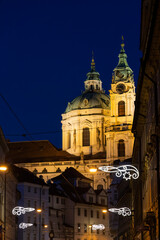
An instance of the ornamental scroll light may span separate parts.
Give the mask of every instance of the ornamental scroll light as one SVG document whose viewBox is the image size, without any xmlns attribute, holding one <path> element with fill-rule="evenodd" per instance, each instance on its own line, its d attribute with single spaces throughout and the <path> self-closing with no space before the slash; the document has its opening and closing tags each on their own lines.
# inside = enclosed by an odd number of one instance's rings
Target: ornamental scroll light
<svg viewBox="0 0 160 240">
<path fill-rule="evenodd" d="M 13 208 L 12 213 L 14 215 L 20 216 L 21 214 L 25 214 L 26 212 L 30 212 L 35 210 L 35 208 L 26 208 L 19 206 L 15 206 L 17 207 Z"/>
<path fill-rule="evenodd" d="M 33 224 L 31 223 L 23 223 L 23 222 L 19 224 L 19 228 L 22 229 L 23 229 L 33 226 Z"/>
<path fill-rule="evenodd" d="M 120 208 L 111 208 L 107 210 L 114 213 L 118 213 L 116 214 L 121 215 L 125 217 L 127 216 L 131 216 L 131 210 L 127 207 L 124 207 Z"/>
<path fill-rule="evenodd" d="M 139 176 L 139 172 L 137 168 L 135 166 L 131 165 L 123 165 L 121 166 L 116 167 L 114 166 L 103 166 L 99 167 L 100 170 L 106 172 L 111 173 L 115 173 L 116 177 L 121 177 L 122 175 L 122 178 L 126 180 L 126 181 L 132 179 L 130 178 L 137 179 Z"/>
<path fill-rule="evenodd" d="M 92 226 L 92 230 L 98 230 L 96 229 L 103 230 L 105 229 L 105 226 L 102 224 L 97 224 L 99 225 L 93 224 Z"/>
</svg>

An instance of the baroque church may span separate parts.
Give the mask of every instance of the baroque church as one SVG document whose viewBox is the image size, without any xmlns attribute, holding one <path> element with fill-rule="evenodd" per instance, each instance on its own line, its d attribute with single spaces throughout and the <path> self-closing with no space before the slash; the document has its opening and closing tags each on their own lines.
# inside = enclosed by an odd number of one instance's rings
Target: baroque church
<svg viewBox="0 0 160 240">
<path fill-rule="evenodd" d="M 84 92 L 79 96 L 75 98 L 72 102 L 68 104 L 64 114 L 62 114 L 62 133 L 63 149 L 71 154 L 79 156 L 82 155 L 94 155 L 101 152 L 106 154 L 106 158 L 107 162 L 113 161 L 119 158 L 123 160 L 125 158 L 129 158 L 132 156 L 133 140 L 133 135 L 131 132 L 134 110 L 135 92 L 135 88 L 132 69 L 128 65 L 127 60 L 127 56 L 124 49 L 124 43 L 122 43 L 120 52 L 118 66 L 113 70 L 111 87 L 109 97 L 104 91 L 102 87 L 102 82 L 100 79 L 100 74 L 96 72 L 94 59 L 92 57 L 91 67 L 91 71 L 87 73 L 87 78 L 84 82 Z"/>
<path fill-rule="evenodd" d="M 43 175 L 44 179 L 47 180 L 57 176 L 67 168 L 73 167 L 87 177 L 93 180 L 93 186 L 96 190 L 98 186 L 107 189 L 110 184 L 110 176 L 101 171 L 97 171 L 94 175 L 90 172 L 90 168 L 113 164 L 114 161 L 118 159 L 121 161 L 132 157 L 132 153 L 134 138 L 133 134 L 131 131 L 133 121 L 135 94 L 135 87 L 132 69 L 129 66 L 127 60 L 127 55 L 124 48 L 124 44 L 122 41 L 119 57 L 118 65 L 113 69 L 111 87 L 109 91 L 109 96 L 104 92 L 99 73 L 96 70 L 94 58 L 92 56 L 91 69 L 87 74 L 87 78 L 84 82 L 84 89 L 83 93 L 68 104 L 65 111 L 62 115 L 62 151 L 59 150 L 46 140 L 25 142 L 16 142 L 8 143 L 10 151 L 8 158 L 15 162 L 19 167 L 24 167 L 37 174 L 37 176 Z"/>
</svg>

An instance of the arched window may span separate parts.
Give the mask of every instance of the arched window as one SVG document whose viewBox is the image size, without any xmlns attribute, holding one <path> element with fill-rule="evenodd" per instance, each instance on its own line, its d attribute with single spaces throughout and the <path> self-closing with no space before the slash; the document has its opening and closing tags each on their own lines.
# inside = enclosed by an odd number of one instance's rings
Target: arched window
<svg viewBox="0 0 160 240">
<path fill-rule="evenodd" d="M 119 140 L 118 145 L 118 157 L 124 157 L 125 155 L 125 145 L 124 140 L 120 139 L 122 140 Z"/>
<path fill-rule="evenodd" d="M 69 130 L 68 133 L 68 149 L 71 148 L 71 134 Z"/>
<path fill-rule="evenodd" d="M 125 116 L 125 102 L 124 101 L 120 101 L 119 103 L 118 101 L 118 116 Z"/>
<path fill-rule="evenodd" d="M 83 142 L 83 146 L 90 146 L 90 133 L 89 128 L 83 128 L 83 134 L 82 132 L 83 137 L 82 135 Z"/>
</svg>

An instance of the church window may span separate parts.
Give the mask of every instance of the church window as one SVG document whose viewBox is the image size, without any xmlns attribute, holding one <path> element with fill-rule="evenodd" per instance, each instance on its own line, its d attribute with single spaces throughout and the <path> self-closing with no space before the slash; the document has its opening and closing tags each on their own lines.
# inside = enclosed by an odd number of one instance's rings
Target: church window
<svg viewBox="0 0 160 240">
<path fill-rule="evenodd" d="M 118 157 L 122 157 L 125 156 L 125 145 L 124 140 L 119 140 L 118 145 Z"/>
<path fill-rule="evenodd" d="M 69 130 L 68 135 L 68 148 L 71 148 L 71 134 Z"/>
<path fill-rule="evenodd" d="M 90 146 L 90 133 L 89 128 L 83 128 L 83 138 L 82 136 L 83 142 L 83 146 Z"/>
<path fill-rule="evenodd" d="M 92 85 L 90 85 L 90 89 L 93 90 L 94 88 L 94 86 Z"/>
<path fill-rule="evenodd" d="M 104 145 L 107 146 L 107 143 L 106 134 L 104 140 Z"/>
<path fill-rule="evenodd" d="M 97 91 L 99 88 L 97 84 L 96 87 Z"/>
<path fill-rule="evenodd" d="M 125 116 L 125 102 L 124 101 L 120 101 L 118 104 L 118 116 Z"/>
</svg>

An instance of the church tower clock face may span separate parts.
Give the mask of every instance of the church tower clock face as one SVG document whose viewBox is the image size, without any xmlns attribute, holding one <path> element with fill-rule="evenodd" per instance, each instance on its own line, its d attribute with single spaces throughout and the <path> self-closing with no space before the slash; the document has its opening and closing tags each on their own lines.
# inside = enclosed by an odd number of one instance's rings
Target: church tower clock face
<svg viewBox="0 0 160 240">
<path fill-rule="evenodd" d="M 126 88 L 124 84 L 121 83 L 117 85 L 116 89 L 117 93 L 121 94 L 124 93 L 124 92 Z"/>
</svg>

